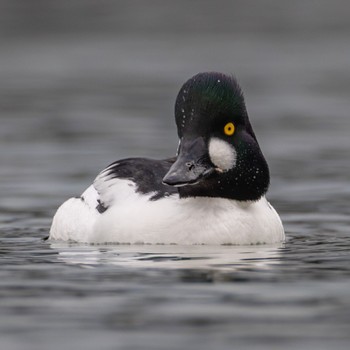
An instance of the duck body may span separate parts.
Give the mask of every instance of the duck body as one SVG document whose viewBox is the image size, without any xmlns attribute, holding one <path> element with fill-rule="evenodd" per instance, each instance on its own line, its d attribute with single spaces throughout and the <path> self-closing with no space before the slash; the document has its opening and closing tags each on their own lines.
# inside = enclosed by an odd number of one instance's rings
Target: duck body
<svg viewBox="0 0 350 350">
<path fill-rule="evenodd" d="M 229 244 L 238 245 L 272 243 L 284 241 L 283 225 L 277 213 L 265 198 L 270 178 L 267 164 L 263 156 L 248 118 L 242 93 L 235 79 L 219 73 L 202 73 L 195 76 L 183 85 L 176 100 L 175 113 L 179 139 L 179 145 L 176 157 L 164 160 L 155 160 L 143 158 L 131 158 L 118 161 L 110 165 L 99 174 L 92 185 L 79 198 L 71 198 L 61 205 L 54 217 L 50 232 L 50 239 L 66 240 L 89 243 L 152 244 L 209 244 L 216 245 Z"/>
</svg>

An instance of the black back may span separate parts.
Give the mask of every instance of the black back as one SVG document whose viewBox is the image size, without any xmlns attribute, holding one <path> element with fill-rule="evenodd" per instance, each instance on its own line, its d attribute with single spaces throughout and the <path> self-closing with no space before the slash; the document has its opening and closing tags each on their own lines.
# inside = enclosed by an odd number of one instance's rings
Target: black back
<svg viewBox="0 0 350 350">
<path fill-rule="evenodd" d="M 168 171 L 170 167 L 174 162 L 175 158 L 163 160 L 156 160 L 144 158 L 128 158 L 112 163 L 105 171 L 106 175 L 110 175 L 111 178 L 118 178 L 131 180 L 135 183 L 137 192 L 143 194 L 148 194 L 154 192 L 154 194 L 151 198 L 151 200 L 155 200 L 166 197 L 173 194 L 177 194 L 178 192 L 177 188 L 162 183 L 162 179 Z"/>
</svg>

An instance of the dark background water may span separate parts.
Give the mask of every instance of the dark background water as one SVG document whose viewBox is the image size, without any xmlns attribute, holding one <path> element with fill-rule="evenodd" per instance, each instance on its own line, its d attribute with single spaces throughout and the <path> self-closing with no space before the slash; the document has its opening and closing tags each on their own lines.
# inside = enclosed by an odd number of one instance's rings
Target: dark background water
<svg viewBox="0 0 350 350">
<path fill-rule="evenodd" d="M 106 349 L 348 349 L 350 344 L 350 208 L 350 137 L 350 6 L 348 1 L 154 1 L 40 1 L 0 0 L 0 261 L 0 349 L 59 349 L 63 348 Z M 283 246 L 233 247 L 151 247 L 86 246 L 43 242 L 56 208 L 65 198 L 80 194 L 104 166 L 117 159 L 128 156 L 166 157 L 175 153 L 177 140 L 173 116 L 174 101 L 181 84 L 192 75 L 207 69 L 236 74 L 244 90 L 250 118 L 270 167 L 272 179 L 269 199 L 280 213 L 285 225 L 287 240 Z"/>
</svg>

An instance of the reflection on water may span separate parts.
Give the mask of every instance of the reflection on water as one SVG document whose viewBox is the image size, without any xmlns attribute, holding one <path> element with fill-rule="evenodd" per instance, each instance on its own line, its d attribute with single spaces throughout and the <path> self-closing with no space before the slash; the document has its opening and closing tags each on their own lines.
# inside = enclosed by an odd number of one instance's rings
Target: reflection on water
<svg viewBox="0 0 350 350">
<path fill-rule="evenodd" d="M 145 269 L 196 269 L 220 271 L 234 271 L 252 268 L 268 268 L 278 262 L 282 245 L 238 246 L 196 246 L 158 245 L 154 246 L 150 245 L 141 245 L 137 246 L 123 245 L 113 246 L 109 245 L 105 246 L 94 246 L 54 242 L 50 243 L 50 247 L 54 250 L 58 252 L 58 259 L 69 264 L 85 265 L 92 266 L 101 264 L 114 265 L 120 267 L 125 267 Z"/>
</svg>

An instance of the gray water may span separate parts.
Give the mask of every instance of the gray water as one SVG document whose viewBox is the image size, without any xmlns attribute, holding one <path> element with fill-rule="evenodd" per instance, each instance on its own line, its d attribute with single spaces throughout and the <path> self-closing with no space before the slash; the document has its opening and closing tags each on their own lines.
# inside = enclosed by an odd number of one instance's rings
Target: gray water
<svg viewBox="0 0 350 350">
<path fill-rule="evenodd" d="M 242 349 L 348 349 L 350 345 L 350 152 L 350 19 L 350 4 L 346 1 L 190 1 L 26 1 L 0 1 L 0 281 L 0 349 Z M 45 241 L 55 209 L 67 198 L 81 193 L 103 167 L 117 159 L 130 156 L 166 157 L 175 154 L 177 142 L 173 111 L 175 97 L 182 83 L 196 73 L 209 70 L 235 73 L 244 89 L 250 119 L 271 169 L 271 186 L 268 197 L 283 219 L 287 240 L 283 245 L 238 247 L 124 246 L 93 246 Z"/>
</svg>

